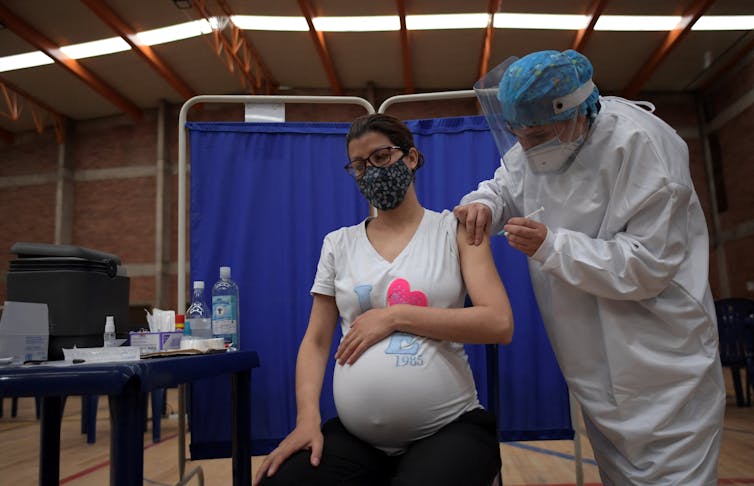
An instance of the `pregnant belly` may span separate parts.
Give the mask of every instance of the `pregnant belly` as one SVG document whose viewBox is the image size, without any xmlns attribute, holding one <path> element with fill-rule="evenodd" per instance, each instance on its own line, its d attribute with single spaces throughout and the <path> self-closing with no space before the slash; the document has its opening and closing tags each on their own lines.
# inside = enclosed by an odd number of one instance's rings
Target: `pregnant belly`
<svg viewBox="0 0 754 486">
<path fill-rule="evenodd" d="M 339 417 L 349 431 L 363 440 L 389 453 L 401 453 L 410 442 L 430 435 L 465 412 L 479 406 L 474 383 L 463 348 L 459 345 L 397 333 L 369 348 L 353 365 L 341 366 L 336 364 L 333 382 L 334 398 Z"/>
</svg>

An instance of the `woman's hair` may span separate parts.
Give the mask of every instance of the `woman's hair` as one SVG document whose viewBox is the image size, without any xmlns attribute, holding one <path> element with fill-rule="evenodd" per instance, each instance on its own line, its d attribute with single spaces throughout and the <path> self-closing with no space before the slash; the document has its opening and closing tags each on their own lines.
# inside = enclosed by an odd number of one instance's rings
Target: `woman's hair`
<svg viewBox="0 0 754 486">
<path fill-rule="evenodd" d="M 347 149 L 351 141 L 360 137 L 369 132 L 376 132 L 384 135 L 396 146 L 400 147 L 407 153 L 410 148 L 416 148 L 414 142 L 412 134 L 406 125 L 399 119 L 391 115 L 376 113 L 378 114 L 369 114 L 361 116 L 354 120 L 346 137 L 346 143 Z M 415 170 L 419 169 L 424 163 L 424 155 L 417 149 L 419 153 L 419 159 Z"/>
</svg>

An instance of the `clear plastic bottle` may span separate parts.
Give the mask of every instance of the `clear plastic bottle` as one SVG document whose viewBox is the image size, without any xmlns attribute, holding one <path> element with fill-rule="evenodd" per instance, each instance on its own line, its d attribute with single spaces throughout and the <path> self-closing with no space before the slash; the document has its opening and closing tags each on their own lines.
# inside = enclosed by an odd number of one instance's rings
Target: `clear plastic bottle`
<svg viewBox="0 0 754 486">
<path fill-rule="evenodd" d="M 220 267 L 220 279 L 215 284 L 212 289 L 212 333 L 213 337 L 222 337 L 228 350 L 234 351 L 239 349 L 239 331 L 240 327 L 239 314 L 239 293 L 237 285 L 231 279 L 231 267 Z"/>
<path fill-rule="evenodd" d="M 115 347 L 116 336 L 113 316 L 106 316 L 106 322 L 104 331 L 103 336 L 103 347 Z"/>
<path fill-rule="evenodd" d="M 191 303 L 186 312 L 186 321 L 184 331 L 184 335 L 190 335 L 193 337 L 207 339 L 212 338 L 211 310 L 205 299 L 204 292 L 205 286 L 204 281 L 193 281 L 193 294 Z"/>
</svg>

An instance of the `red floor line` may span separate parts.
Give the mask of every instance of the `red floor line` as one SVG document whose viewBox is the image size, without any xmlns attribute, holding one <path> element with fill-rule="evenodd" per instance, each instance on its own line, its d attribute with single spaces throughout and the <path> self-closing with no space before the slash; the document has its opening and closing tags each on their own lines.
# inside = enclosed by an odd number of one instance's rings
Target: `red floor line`
<svg viewBox="0 0 754 486">
<path fill-rule="evenodd" d="M 513 485 L 511 486 L 577 486 L 576 483 L 545 483 L 539 484 L 521 483 L 523 484 Z M 584 483 L 583 486 L 603 486 L 603 483 Z"/>
<path fill-rule="evenodd" d="M 65 478 L 61 479 L 59 484 L 62 485 L 90 474 L 95 471 L 110 465 L 110 461 L 107 460 L 78 472 L 72 475 Z M 152 442 L 144 447 L 144 451 L 156 445 L 162 444 L 164 442 L 177 437 L 178 434 L 176 433 L 161 439 L 161 441 L 156 443 Z"/>
<path fill-rule="evenodd" d="M 750 484 L 754 484 L 754 478 L 722 478 L 718 480 L 718 485 Z M 539 484 L 521 483 L 523 484 L 511 485 L 512 486 L 577 486 L 576 483 L 545 483 Z M 604 486 L 601 482 L 599 483 L 584 483 L 584 486 Z"/>
</svg>

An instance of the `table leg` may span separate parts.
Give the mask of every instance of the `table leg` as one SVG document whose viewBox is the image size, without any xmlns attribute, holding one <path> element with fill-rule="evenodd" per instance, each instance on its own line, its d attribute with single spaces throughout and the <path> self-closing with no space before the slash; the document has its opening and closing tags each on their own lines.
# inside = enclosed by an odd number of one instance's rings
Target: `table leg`
<svg viewBox="0 0 754 486">
<path fill-rule="evenodd" d="M 138 380 L 133 380 L 124 387 L 123 392 L 119 395 L 109 395 L 109 402 L 111 431 L 110 450 L 110 486 L 141 486 L 143 482 L 143 467 L 144 427 L 146 418 L 144 407 L 145 394 L 139 390 Z"/>
<path fill-rule="evenodd" d="M 247 486 L 251 484 L 251 461 L 250 438 L 251 429 L 250 402 L 250 380 L 251 374 L 250 369 L 233 374 L 231 378 L 232 410 L 232 454 L 233 486 Z"/>
<path fill-rule="evenodd" d="M 61 423 L 65 397 L 61 396 L 46 396 L 42 398 L 41 413 L 40 438 L 39 479 L 40 486 L 56 486 L 59 484 L 60 462 L 60 441 Z"/>
</svg>

